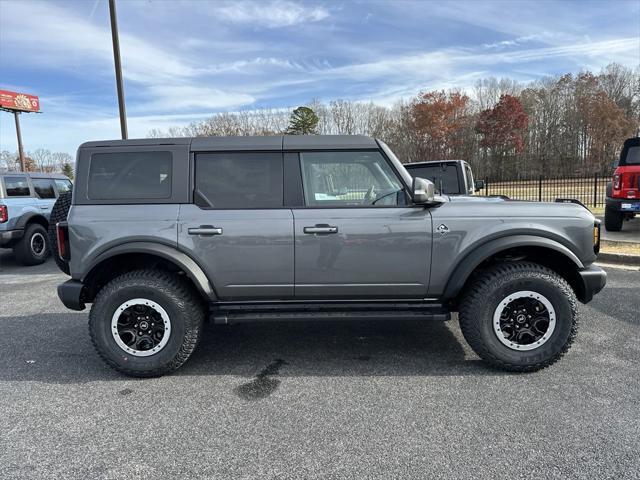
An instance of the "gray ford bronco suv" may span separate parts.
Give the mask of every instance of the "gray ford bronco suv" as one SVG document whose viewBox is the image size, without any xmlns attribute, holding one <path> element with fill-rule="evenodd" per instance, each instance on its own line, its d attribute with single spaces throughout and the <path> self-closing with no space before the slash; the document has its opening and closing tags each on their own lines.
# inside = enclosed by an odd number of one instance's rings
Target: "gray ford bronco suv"
<svg viewBox="0 0 640 480">
<path fill-rule="evenodd" d="M 112 368 L 132 376 L 155 376 L 174 371 L 187 361 L 199 342 L 204 319 L 225 323 L 279 319 L 362 318 L 446 320 L 457 311 L 463 335 L 480 357 L 495 366 L 514 371 L 532 371 L 551 365 L 567 351 L 577 331 L 577 300 L 586 303 L 605 286 L 606 272 L 593 265 L 599 246 L 599 223 L 587 209 L 577 204 L 530 203 L 478 196 L 435 196 L 433 182 L 411 177 L 385 143 L 364 136 L 271 136 L 127 140 L 84 143 L 78 150 L 76 183 L 66 221 L 57 222 L 57 242 L 60 259 L 67 263 L 71 279 L 58 286 L 59 297 L 68 308 L 81 311 L 90 302 L 89 331 L 98 353 Z"/>
</svg>

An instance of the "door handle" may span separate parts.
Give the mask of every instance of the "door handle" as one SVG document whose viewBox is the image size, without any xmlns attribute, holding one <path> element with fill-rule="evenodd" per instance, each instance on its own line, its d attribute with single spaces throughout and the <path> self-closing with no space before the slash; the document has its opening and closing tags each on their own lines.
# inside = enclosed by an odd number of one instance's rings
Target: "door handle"
<svg viewBox="0 0 640 480">
<path fill-rule="evenodd" d="M 200 235 L 205 236 L 222 235 L 224 229 L 208 225 L 201 225 L 200 227 L 192 228 L 188 228 L 188 235 Z"/>
<path fill-rule="evenodd" d="M 334 226 L 324 225 L 317 225 L 313 226 L 303 227 L 303 232 L 306 234 L 333 234 L 338 233 L 338 227 Z"/>
</svg>

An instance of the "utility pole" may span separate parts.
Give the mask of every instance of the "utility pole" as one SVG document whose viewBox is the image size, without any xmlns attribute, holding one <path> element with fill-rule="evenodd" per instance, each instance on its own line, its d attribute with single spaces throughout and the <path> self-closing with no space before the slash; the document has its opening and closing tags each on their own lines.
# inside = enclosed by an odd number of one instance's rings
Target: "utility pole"
<svg viewBox="0 0 640 480">
<path fill-rule="evenodd" d="M 25 171 L 25 163 L 24 150 L 23 148 L 21 132 L 19 118 L 19 111 L 14 111 L 15 124 L 16 128 L 16 132 L 18 144 L 19 157 L 20 165 L 20 171 L 23 172 Z"/>
<path fill-rule="evenodd" d="M 115 69 L 118 100 L 120 121 L 121 133 L 122 139 L 127 139 L 128 137 L 124 92 L 121 63 L 119 41 L 116 12 L 115 0 L 109 0 L 109 5 L 111 28 L 113 49 Z"/>
</svg>

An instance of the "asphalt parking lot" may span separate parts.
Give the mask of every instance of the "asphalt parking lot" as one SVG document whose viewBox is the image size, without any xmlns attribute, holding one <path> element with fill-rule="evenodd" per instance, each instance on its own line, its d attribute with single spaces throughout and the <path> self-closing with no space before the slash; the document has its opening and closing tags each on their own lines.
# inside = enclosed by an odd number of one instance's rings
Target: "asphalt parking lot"
<svg viewBox="0 0 640 480">
<path fill-rule="evenodd" d="M 55 287 L 64 277 L 51 261 L 39 267 L 18 267 L 9 253 L 0 253 L 0 478 L 90 478 L 95 479 L 230 478 L 640 478 L 640 271 L 608 268 L 609 285 L 589 306 L 581 306 L 581 323 L 578 338 L 568 355 L 553 367 L 533 374 L 508 374 L 487 368 L 467 347 L 455 322 L 442 323 L 400 322 L 308 322 L 206 327 L 204 341 L 190 361 L 176 374 L 156 379 L 136 380 L 123 377 L 106 367 L 94 352 L 87 333 L 87 312 L 67 312 L 57 299 Z"/>
</svg>

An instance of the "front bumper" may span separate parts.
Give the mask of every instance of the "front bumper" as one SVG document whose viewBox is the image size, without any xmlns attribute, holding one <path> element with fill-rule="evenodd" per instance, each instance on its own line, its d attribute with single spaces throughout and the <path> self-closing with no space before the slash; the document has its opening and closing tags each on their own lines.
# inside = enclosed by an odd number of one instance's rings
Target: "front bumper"
<svg viewBox="0 0 640 480">
<path fill-rule="evenodd" d="M 85 304 L 83 300 L 83 292 L 84 286 L 82 282 L 71 279 L 59 285 L 57 289 L 58 295 L 63 304 L 69 309 L 81 311 L 85 309 Z"/>
<path fill-rule="evenodd" d="M 587 303 L 591 301 L 594 295 L 601 291 L 606 284 L 607 274 L 602 268 L 592 265 L 578 272 L 581 280 L 581 291 L 579 292 L 579 300 L 583 303 Z"/>
<path fill-rule="evenodd" d="M 632 199 L 616 198 L 606 197 L 606 208 L 612 210 L 625 213 L 640 213 L 640 199 Z"/>
<path fill-rule="evenodd" d="M 25 231 L 21 229 L 19 230 L 12 230 L 0 231 L 0 247 L 6 246 L 10 246 L 18 240 L 23 237 Z"/>
</svg>

